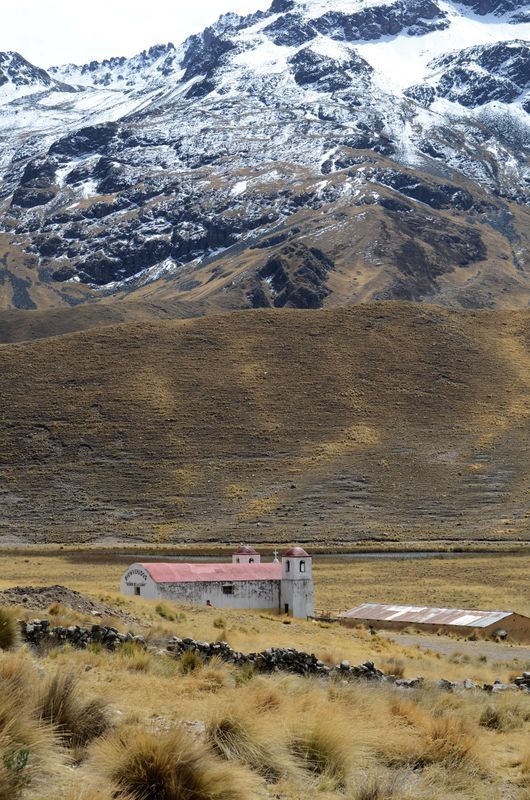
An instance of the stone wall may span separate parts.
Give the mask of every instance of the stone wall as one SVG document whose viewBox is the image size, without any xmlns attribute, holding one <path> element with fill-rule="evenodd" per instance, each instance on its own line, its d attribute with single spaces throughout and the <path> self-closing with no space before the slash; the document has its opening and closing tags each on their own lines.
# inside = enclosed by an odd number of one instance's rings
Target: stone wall
<svg viewBox="0 0 530 800">
<path fill-rule="evenodd" d="M 162 655 L 166 653 L 178 658 L 190 651 L 196 653 L 205 663 L 214 657 L 238 667 L 249 666 L 257 672 L 273 673 L 284 672 L 307 676 L 316 676 L 325 679 L 359 680 L 390 683 L 399 688 L 408 689 L 421 687 L 424 683 L 424 678 L 402 679 L 390 674 L 385 674 L 369 661 L 353 666 L 346 660 L 334 666 L 328 666 L 314 655 L 291 648 L 269 648 L 260 652 L 246 654 L 233 650 L 227 642 L 207 643 L 188 638 L 172 637 L 167 643 L 166 649 L 152 648 L 155 653 Z M 21 636 L 24 641 L 34 646 L 68 644 L 83 649 L 90 644 L 99 644 L 113 651 L 129 641 L 147 649 L 144 637 L 130 633 L 125 634 L 112 627 L 95 624 L 89 627 L 73 626 L 51 626 L 49 620 L 20 621 Z M 492 684 L 478 684 L 470 680 L 455 682 L 442 679 L 438 682 L 438 687 L 446 691 L 463 690 L 478 690 L 496 693 L 511 690 L 530 692 L 530 672 L 524 672 L 509 685 L 497 681 Z"/>
</svg>

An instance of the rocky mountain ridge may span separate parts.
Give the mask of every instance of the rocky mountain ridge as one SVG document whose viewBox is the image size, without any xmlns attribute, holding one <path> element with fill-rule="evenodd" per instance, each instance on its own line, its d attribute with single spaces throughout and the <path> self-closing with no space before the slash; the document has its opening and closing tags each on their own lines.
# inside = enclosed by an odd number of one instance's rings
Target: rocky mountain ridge
<svg viewBox="0 0 530 800">
<path fill-rule="evenodd" d="M 19 69 L 18 95 L 0 93 L 0 140 L 5 146 L 0 162 L 2 306 L 23 308 L 146 299 L 194 314 L 227 307 L 341 305 L 380 299 L 427 300 L 454 307 L 525 306 L 530 299 L 529 223 L 530 73 L 530 3 L 427 0 L 274 0 L 269 10 L 243 17 L 227 13 L 214 25 L 180 45 L 157 45 L 135 57 L 34 72 Z"/>
</svg>

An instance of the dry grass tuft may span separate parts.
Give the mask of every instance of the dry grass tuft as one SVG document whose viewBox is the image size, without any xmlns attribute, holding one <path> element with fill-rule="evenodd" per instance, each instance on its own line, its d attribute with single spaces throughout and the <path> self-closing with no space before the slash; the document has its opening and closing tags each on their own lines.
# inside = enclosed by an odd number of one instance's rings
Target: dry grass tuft
<svg viewBox="0 0 530 800">
<path fill-rule="evenodd" d="M 347 732 L 342 725 L 340 721 L 324 711 L 316 710 L 309 721 L 303 723 L 290 731 L 289 740 L 289 748 L 299 765 L 316 775 L 321 776 L 335 789 L 344 788 L 347 782 L 352 760 L 351 745 Z"/>
<path fill-rule="evenodd" d="M 282 706 L 284 702 L 284 697 L 280 689 L 269 680 L 258 678 L 253 681 L 251 700 L 257 712 L 271 712 L 279 710 Z M 252 672 L 251 678 L 254 673 Z"/>
<path fill-rule="evenodd" d="M 106 701 L 100 698 L 86 700 L 81 692 L 78 681 L 73 675 L 58 672 L 46 680 L 40 689 L 37 704 L 37 711 L 42 720 L 51 724 L 65 745 L 74 748 L 83 747 L 96 738 L 104 734 L 110 726 Z"/>
<path fill-rule="evenodd" d="M 528 748 L 523 756 L 521 762 L 521 766 L 522 780 L 523 786 L 530 788 L 530 748 Z"/>
<path fill-rule="evenodd" d="M 45 729 L 36 718 L 33 702 L 33 686 L 36 680 L 36 676 L 24 655 L 19 653 L 3 657 L 0 661 L 0 680 L 1 684 L 0 703 L 0 800 L 17 800 L 23 791 L 39 774 L 42 768 L 51 761 L 54 743 L 50 731 Z"/>
<path fill-rule="evenodd" d="M 420 696 L 423 701 L 432 703 L 433 709 L 424 707 L 414 700 L 398 699 L 391 703 L 390 712 L 401 720 L 402 727 L 389 736 L 381 751 L 386 757 L 387 763 L 395 765 L 406 764 L 416 769 L 432 765 L 438 765 L 450 770 L 461 770 L 464 774 L 480 770 L 479 750 L 477 746 L 478 732 L 450 708 L 450 703 L 446 702 L 448 714 L 444 715 L 439 709 L 437 697 L 431 698 L 427 692 Z"/>
<path fill-rule="evenodd" d="M 500 732 L 512 731 L 521 729 L 530 719 L 530 711 L 520 703 L 509 698 L 503 697 L 502 699 L 497 697 L 495 705 L 491 704 L 486 705 L 482 711 L 479 720 L 479 724 L 483 727 Z"/>
<path fill-rule="evenodd" d="M 392 800 L 396 797 L 397 785 L 397 778 L 394 776 L 393 778 L 376 776 L 372 776 L 366 778 L 355 788 L 350 796 L 350 800 Z"/>
<path fill-rule="evenodd" d="M 275 782 L 292 770 L 288 751 L 278 737 L 278 732 L 273 732 L 257 724 L 256 720 L 248 710 L 234 708 L 222 710 L 213 715 L 207 726 L 207 740 L 214 751 L 223 758 L 229 761 L 239 761 L 262 776 L 269 782 Z"/>
<path fill-rule="evenodd" d="M 13 613 L 9 610 L 5 608 L 0 608 L 0 650 L 10 650 L 16 647 L 20 639 L 20 634 L 17 621 Z"/>
<path fill-rule="evenodd" d="M 252 782 L 243 772 L 216 759 L 205 745 L 195 740 L 184 730 L 177 728 L 163 734 L 148 732 L 140 728 L 123 728 L 94 747 L 94 758 L 97 769 L 113 782 L 117 790 L 128 794 L 134 800 L 247 800 L 255 795 Z"/>
<path fill-rule="evenodd" d="M 419 761 L 420 765 L 435 763 L 441 764 L 447 768 L 461 769 L 471 767 L 478 767 L 476 744 L 477 738 L 471 728 L 462 720 L 455 716 L 432 720 L 428 727 L 427 727 Z"/>
</svg>

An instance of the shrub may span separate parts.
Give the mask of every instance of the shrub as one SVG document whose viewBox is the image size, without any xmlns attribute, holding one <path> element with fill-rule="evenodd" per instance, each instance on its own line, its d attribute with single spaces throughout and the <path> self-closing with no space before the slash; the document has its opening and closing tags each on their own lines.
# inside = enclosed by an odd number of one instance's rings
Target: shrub
<svg viewBox="0 0 530 800">
<path fill-rule="evenodd" d="M 236 670 L 235 675 L 235 680 L 236 686 L 241 686 L 246 684 L 250 682 L 255 676 L 255 672 L 254 665 L 250 663 L 246 663 L 240 668 Z"/>
<path fill-rule="evenodd" d="M 225 629 L 226 625 L 225 621 L 222 617 L 218 617 L 213 620 L 213 627 L 217 629 Z"/>
<path fill-rule="evenodd" d="M 155 608 L 156 613 L 161 617 L 169 621 L 175 621 L 176 618 L 174 613 L 163 603 L 159 603 Z"/>
<path fill-rule="evenodd" d="M 136 642 L 125 642 L 120 649 L 118 657 L 129 671 L 146 672 L 150 670 L 153 660 L 152 655 L 141 645 Z"/>
<path fill-rule="evenodd" d="M 231 761 L 236 760 L 241 762 L 264 777 L 267 781 L 274 782 L 289 771 L 289 757 L 287 752 L 280 742 L 267 734 L 266 730 L 260 730 L 252 718 L 245 718 L 244 711 L 227 710 L 217 713 L 210 721 L 206 729 L 207 740 L 216 753 L 225 759 Z"/>
<path fill-rule="evenodd" d="M 81 693 L 76 679 L 73 675 L 58 673 L 47 679 L 40 690 L 37 707 L 38 714 L 42 720 L 51 724 L 65 744 L 70 747 L 82 747 L 107 731 L 110 726 L 107 709 L 107 703 L 100 698 L 86 700 Z"/>
<path fill-rule="evenodd" d="M 0 608 L 0 650 L 9 650 L 14 648 L 19 642 L 19 629 L 18 624 L 14 616 L 10 610 L 4 608 Z"/>
<path fill-rule="evenodd" d="M 187 731 L 177 728 L 165 733 L 152 733 L 138 728 L 130 727 L 121 730 L 94 746 L 94 756 L 98 771 L 112 781 L 118 791 L 125 793 L 135 800 L 248 800 L 254 793 L 252 784 L 240 771 L 217 760 L 205 745 L 195 740 Z"/>
</svg>

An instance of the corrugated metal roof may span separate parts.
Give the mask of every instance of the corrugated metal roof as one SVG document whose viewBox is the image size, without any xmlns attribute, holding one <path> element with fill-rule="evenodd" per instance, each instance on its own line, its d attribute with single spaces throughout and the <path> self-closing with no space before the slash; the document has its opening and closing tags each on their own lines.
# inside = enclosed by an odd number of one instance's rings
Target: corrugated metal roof
<svg viewBox="0 0 530 800">
<path fill-rule="evenodd" d="M 391 621 L 424 624 L 433 624 L 476 627 L 484 628 L 500 622 L 513 614 L 513 612 L 468 610 L 449 608 L 443 608 L 391 605 L 386 604 L 366 603 L 358 607 L 342 613 L 338 616 L 346 618 L 381 621 Z"/>
<path fill-rule="evenodd" d="M 157 583 L 202 582 L 210 581 L 221 582 L 228 582 L 260 580 L 280 580 L 282 575 L 282 568 L 280 563 L 235 564 L 231 563 L 142 563 L 141 565 Z"/>
</svg>

